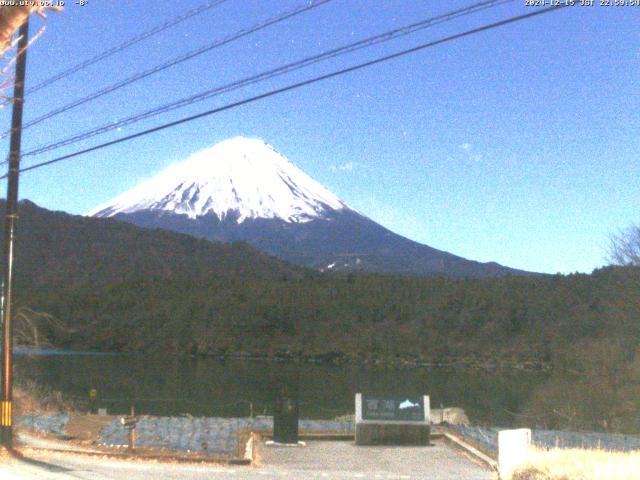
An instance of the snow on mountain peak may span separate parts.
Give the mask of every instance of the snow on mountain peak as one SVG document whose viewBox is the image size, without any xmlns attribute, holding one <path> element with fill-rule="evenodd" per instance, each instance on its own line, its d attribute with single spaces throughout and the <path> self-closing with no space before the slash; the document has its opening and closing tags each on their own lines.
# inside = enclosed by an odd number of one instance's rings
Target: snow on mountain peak
<svg viewBox="0 0 640 480">
<path fill-rule="evenodd" d="M 305 222 L 321 216 L 328 210 L 339 210 L 350 208 L 336 196 L 310 177 L 272 147 L 261 140 L 242 137 L 236 137 L 221 142 L 209 148 L 196 153 L 186 160 L 172 166 L 146 181 L 89 212 L 87 216 L 110 217 L 120 213 L 131 213 L 143 210 L 167 211 L 193 218 L 213 213 L 221 220 L 230 214 L 236 214 L 238 224 L 249 218 L 276 218 L 289 222 Z"/>
</svg>

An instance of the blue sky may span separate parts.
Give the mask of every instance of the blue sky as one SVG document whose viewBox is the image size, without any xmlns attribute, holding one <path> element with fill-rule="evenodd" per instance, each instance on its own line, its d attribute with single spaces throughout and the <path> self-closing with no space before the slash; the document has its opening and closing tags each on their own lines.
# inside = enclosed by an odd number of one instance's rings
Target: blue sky
<svg viewBox="0 0 640 480">
<path fill-rule="evenodd" d="M 639 220 L 640 127 L 640 7 L 605 7 L 597 6 L 565 9 L 453 42 L 109 148 L 22 175 L 20 195 L 47 208 L 81 214 L 196 151 L 238 134 L 262 138 L 356 209 L 389 228 L 416 241 L 475 260 L 494 261 L 513 267 L 544 272 L 588 272 L 604 264 L 610 233 Z M 24 151 L 159 105 L 372 35 L 474 3 L 469 1 L 334 0 L 325 5 L 203 55 L 24 131 Z M 303 3 L 290 0 L 231 0 L 218 7 L 27 97 L 24 116 L 26 121 L 129 76 Z M 32 34 L 43 24 L 47 29 L 29 51 L 26 86 L 32 86 L 70 66 L 199 5 L 206 1 L 89 0 L 84 7 L 68 1 L 66 12 L 32 21 Z M 410 36 L 336 59 L 133 125 L 89 141 L 23 160 L 27 165 L 337 69 L 530 10 L 521 0 L 437 26 Z M 10 109 L 0 112 L 0 121 L 9 127 Z"/>
</svg>

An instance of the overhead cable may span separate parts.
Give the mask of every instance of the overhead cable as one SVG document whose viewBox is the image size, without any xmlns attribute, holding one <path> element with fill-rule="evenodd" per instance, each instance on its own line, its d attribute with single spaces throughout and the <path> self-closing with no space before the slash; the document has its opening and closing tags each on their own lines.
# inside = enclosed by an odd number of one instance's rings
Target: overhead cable
<svg viewBox="0 0 640 480">
<path fill-rule="evenodd" d="M 311 3 L 306 3 L 291 10 L 248 28 L 242 30 L 170 60 L 134 75 L 70 103 L 55 109 L 43 115 L 25 123 L 21 128 L 24 130 L 60 114 L 87 103 L 126 86 L 191 59 L 241 38 L 302 13 L 306 12 L 331 1 L 332 0 L 317 0 Z M 4 138 L 10 134 L 11 130 L 1 133 L 0 138 Z"/>
<path fill-rule="evenodd" d="M 170 20 L 154 28 L 129 39 L 122 43 L 106 50 L 88 59 L 74 65 L 50 77 L 38 84 L 26 90 L 25 96 L 35 92 L 73 74 L 128 48 L 146 39 L 164 31 L 187 20 L 226 2 L 228 0 L 216 0 L 218 1 L 208 2 Z M 9 100 L 2 104 L 11 103 Z"/>
<path fill-rule="evenodd" d="M 352 43 L 272 69 L 268 71 L 201 92 L 197 94 L 166 104 L 157 107 L 80 133 L 55 142 L 44 145 L 23 153 L 23 157 L 37 155 L 82 141 L 107 132 L 120 129 L 146 119 L 226 93 L 253 84 L 282 75 L 325 60 L 366 48 L 423 30 L 427 28 L 506 3 L 510 3 L 516 0 L 488 0 L 470 6 L 433 17 Z"/>
<path fill-rule="evenodd" d="M 529 13 L 512 17 L 426 43 L 372 60 L 296 83 L 203 112 L 110 141 L 23 168 L 19 172 L 26 172 L 47 166 L 88 153 L 96 151 L 186 123 L 222 112 L 290 91 L 375 65 L 429 48 L 472 35 L 562 9 L 568 6 L 563 4 L 533 11 Z M 7 178 L 5 174 L 0 179 Z"/>
</svg>

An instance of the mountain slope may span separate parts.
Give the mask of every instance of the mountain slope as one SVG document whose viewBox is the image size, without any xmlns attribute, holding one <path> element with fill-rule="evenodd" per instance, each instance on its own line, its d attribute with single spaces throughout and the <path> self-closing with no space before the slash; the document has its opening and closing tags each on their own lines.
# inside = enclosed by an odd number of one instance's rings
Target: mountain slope
<svg viewBox="0 0 640 480">
<path fill-rule="evenodd" d="M 232 215 L 221 221 L 211 214 L 191 219 L 184 215 L 151 211 L 147 210 L 125 214 L 117 214 L 113 218 L 148 228 L 159 228 L 217 241 L 228 242 L 244 240 L 260 250 L 276 256 L 289 262 L 323 271 L 349 271 L 358 270 L 409 275 L 425 275 L 444 274 L 452 278 L 476 278 L 509 275 L 525 275 L 530 273 L 504 267 L 496 263 L 482 263 L 468 260 L 415 242 L 396 234 L 356 212 L 346 210 L 326 214 L 324 218 L 299 224 L 293 224 L 279 220 L 267 219 L 251 219 L 238 224 Z"/>
<path fill-rule="evenodd" d="M 19 208 L 20 217 L 16 245 L 16 276 L 19 283 L 48 289 L 76 285 L 100 285 L 134 276 L 173 279 L 188 278 L 192 280 L 205 282 L 212 277 L 266 279 L 299 278 L 313 273 L 266 255 L 243 242 L 228 244 L 215 243 L 172 232 L 161 230 L 152 231 L 110 219 L 90 218 L 45 210 L 28 201 L 21 201 Z M 4 212 L 5 204 L 3 200 L 0 204 L 0 212 Z"/>
<path fill-rule="evenodd" d="M 245 241 L 265 252 L 291 262 L 320 270 L 360 270 L 417 275 L 445 274 L 453 278 L 471 278 L 529 273 L 502 266 L 496 263 L 481 263 L 465 259 L 410 240 L 394 233 L 357 212 L 261 140 L 238 137 L 220 143 L 162 172 L 153 178 L 88 213 L 92 216 L 111 217 L 148 228 L 160 228 L 218 241 Z"/>
</svg>

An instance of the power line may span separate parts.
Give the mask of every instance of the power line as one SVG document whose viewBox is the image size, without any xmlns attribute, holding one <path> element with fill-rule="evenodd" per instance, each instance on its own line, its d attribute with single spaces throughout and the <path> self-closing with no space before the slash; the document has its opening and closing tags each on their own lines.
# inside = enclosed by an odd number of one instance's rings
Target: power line
<svg viewBox="0 0 640 480">
<path fill-rule="evenodd" d="M 41 146 L 24 153 L 23 157 L 36 155 L 76 143 L 98 135 L 136 123 L 143 120 L 229 92 L 234 90 L 288 73 L 328 59 L 333 58 L 417 32 L 433 26 L 503 4 L 510 3 L 516 0 L 487 0 L 468 7 L 456 10 L 427 19 L 380 34 L 325 52 L 296 61 L 256 75 L 202 92 L 152 109 L 72 136 L 52 143 Z"/>
<path fill-rule="evenodd" d="M 77 100 L 51 111 L 24 124 L 22 129 L 24 130 L 71 109 L 96 99 L 121 88 L 198 56 L 236 40 L 302 13 L 306 12 L 331 1 L 332 0 L 317 0 L 314 2 L 304 4 L 277 16 L 271 18 L 264 22 L 260 23 L 204 46 L 137 74 L 102 89 L 87 96 Z M 9 130 L 0 135 L 0 139 L 5 137 L 12 132 Z"/>
<path fill-rule="evenodd" d="M 46 161 L 21 169 L 20 172 L 24 172 L 37 169 L 88 153 L 150 134 L 244 105 L 290 91 L 325 80 L 336 77 L 413 53 L 458 39 L 527 19 L 564 8 L 568 6 L 563 4 L 557 6 L 549 7 L 489 24 L 423 44 L 369 61 L 326 74 L 235 102 L 220 107 L 187 117 L 107 142 Z M 5 174 L 0 179 L 7 178 Z"/>
<path fill-rule="evenodd" d="M 175 126 L 237 107 L 324 80 L 380 63 L 421 50 L 477 33 L 502 26 L 565 7 L 567 5 L 560 5 L 503 20 L 424 44 L 373 60 L 310 79 L 262 94 L 235 102 L 172 122 L 101 144 L 24 168 L 20 171 L 27 171 L 51 164 L 120 143 Z"/>
<path fill-rule="evenodd" d="M 102 52 L 59 73 L 26 90 L 25 95 L 35 92 L 45 87 L 49 87 L 51 84 L 69 76 L 136 44 L 152 36 L 162 32 L 191 18 L 205 12 L 226 2 L 228 0 L 216 0 L 218 1 L 209 2 L 199 6 L 158 26 L 139 35 L 131 38 L 120 44 Z M 2 103 L 5 105 L 11 102 L 11 100 Z"/>
<path fill-rule="evenodd" d="M 23 127 L 23 130 L 76 107 L 82 105 L 128 85 L 148 77 L 154 74 L 174 66 L 248 35 L 327 3 L 332 0 L 318 0 L 315 2 L 299 6 L 280 15 L 271 18 L 263 22 L 228 36 L 180 56 L 123 80 L 80 99 L 58 108 L 48 113 L 26 123 Z M 6 136 L 9 132 L 4 132 L 1 137 Z"/>
</svg>

